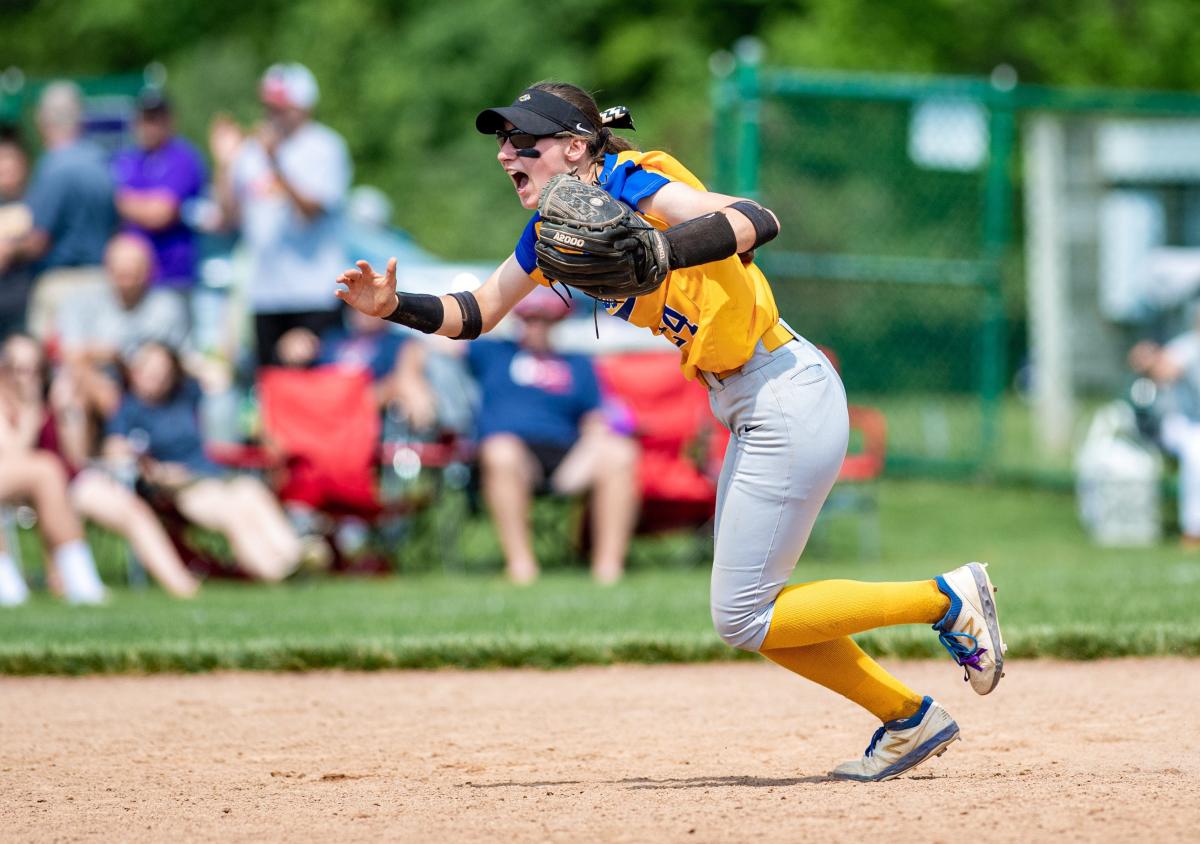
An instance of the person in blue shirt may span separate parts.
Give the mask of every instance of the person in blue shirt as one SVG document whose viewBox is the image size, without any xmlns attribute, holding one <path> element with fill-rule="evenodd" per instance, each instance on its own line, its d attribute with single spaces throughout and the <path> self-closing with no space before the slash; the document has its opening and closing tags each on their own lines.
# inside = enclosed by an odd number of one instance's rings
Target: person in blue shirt
<svg viewBox="0 0 1200 844">
<path fill-rule="evenodd" d="M 540 573 L 530 535 L 529 517 L 531 498 L 536 490 L 571 495 L 592 491 L 592 576 L 601 583 L 614 583 L 623 573 L 625 555 L 638 508 L 637 475 L 638 450 L 634 441 L 613 432 L 603 412 L 600 388 L 591 360 L 583 355 L 558 353 L 551 348 L 550 331 L 568 312 L 556 293 L 543 287 L 523 299 L 512 312 L 519 318 L 518 340 L 481 340 L 452 347 L 465 355 L 468 368 L 480 387 L 481 403 L 475 423 L 483 491 L 505 555 L 507 577 L 519 584 L 531 583 Z M 408 343 L 402 370 L 406 408 L 432 407 L 429 384 L 418 375 L 425 355 L 422 343 Z"/>
<path fill-rule="evenodd" d="M 258 580 L 280 581 L 304 564 L 314 564 L 329 551 L 317 545 L 318 539 L 298 536 L 276 498 L 259 479 L 251 475 L 229 473 L 217 465 L 206 454 L 199 416 L 200 387 L 184 376 L 177 355 L 166 346 L 154 341 L 143 344 L 126 361 L 130 386 L 109 426 L 104 451 L 111 465 L 136 461 L 143 481 L 159 495 L 166 496 L 187 520 L 225 536 L 239 567 Z"/>
<path fill-rule="evenodd" d="M 107 155 L 101 147 L 83 135 L 83 99 L 79 88 L 71 82 L 55 82 L 44 88 L 37 105 L 37 125 L 45 151 L 35 167 L 25 200 L 32 214 L 32 228 L 8 249 L 7 262 L 32 262 L 38 272 L 29 307 L 28 330 L 40 339 L 54 334 L 59 306 L 70 298 L 103 290 L 107 284 L 102 265 L 104 250 L 118 222 Z"/>
</svg>

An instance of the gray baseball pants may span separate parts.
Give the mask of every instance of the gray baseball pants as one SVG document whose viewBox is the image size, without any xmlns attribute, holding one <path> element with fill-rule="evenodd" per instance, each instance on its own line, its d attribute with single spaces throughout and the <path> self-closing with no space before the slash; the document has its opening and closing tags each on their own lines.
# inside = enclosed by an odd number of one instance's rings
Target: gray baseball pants
<svg viewBox="0 0 1200 844">
<path fill-rule="evenodd" d="M 835 369 L 823 353 L 806 340 L 798 337 L 769 353 L 760 342 L 749 361 L 734 374 L 719 381 L 713 373 L 701 372 L 715 417 L 732 432 L 718 484 L 710 602 L 714 627 L 725 642 L 741 649 L 757 651 L 768 633 L 776 598 L 787 583 L 806 544 L 821 507 L 837 477 L 846 453 L 849 431 L 845 390 Z"/>
</svg>

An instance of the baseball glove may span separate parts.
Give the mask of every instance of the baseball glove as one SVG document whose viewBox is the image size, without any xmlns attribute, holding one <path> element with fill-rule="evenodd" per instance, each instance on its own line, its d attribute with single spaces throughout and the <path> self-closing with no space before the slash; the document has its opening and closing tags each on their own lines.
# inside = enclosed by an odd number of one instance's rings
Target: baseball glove
<svg viewBox="0 0 1200 844">
<path fill-rule="evenodd" d="M 646 294 L 660 287 L 670 269 L 670 247 L 663 235 L 639 217 L 628 207 L 599 187 L 586 184 L 573 175 L 557 175 L 545 186 L 539 200 L 541 224 L 535 248 L 537 265 L 548 279 L 560 282 L 598 299 L 622 299 Z"/>
</svg>

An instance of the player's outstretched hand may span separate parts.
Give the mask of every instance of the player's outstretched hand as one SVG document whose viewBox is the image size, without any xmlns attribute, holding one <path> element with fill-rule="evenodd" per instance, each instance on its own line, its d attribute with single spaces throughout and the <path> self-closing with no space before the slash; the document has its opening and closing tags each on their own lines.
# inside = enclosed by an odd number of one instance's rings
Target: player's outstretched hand
<svg viewBox="0 0 1200 844">
<path fill-rule="evenodd" d="M 337 289 L 334 294 L 348 305 L 365 314 L 381 318 L 389 315 L 396 309 L 398 302 L 396 292 L 397 282 L 396 275 L 397 259 L 393 256 L 388 262 L 385 273 L 379 275 L 366 260 L 356 261 L 356 268 L 345 270 L 337 280 L 341 284 L 345 285 L 345 289 Z"/>
</svg>

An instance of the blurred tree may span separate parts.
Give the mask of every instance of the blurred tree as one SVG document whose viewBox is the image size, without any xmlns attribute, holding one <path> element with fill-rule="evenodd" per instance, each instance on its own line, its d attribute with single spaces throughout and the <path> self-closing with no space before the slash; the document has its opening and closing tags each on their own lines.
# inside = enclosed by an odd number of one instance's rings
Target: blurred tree
<svg viewBox="0 0 1200 844">
<path fill-rule="evenodd" d="M 612 0 L 566 0 L 546 8 L 511 0 L 459 0 L 455 3 L 373 0 L 7 0 L 0 30 L 0 56 L 30 76 L 87 75 L 132 71 L 153 60 L 164 62 L 184 133 L 201 142 L 211 113 L 227 110 L 246 122 L 256 118 L 255 81 L 266 65 L 279 60 L 303 60 L 323 85 L 318 117 L 341 131 L 350 142 L 359 181 L 378 184 L 396 201 L 397 222 L 433 251 L 460 258 L 494 258 L 508 252 L 525 217 L 494 161 L 494 144 L 474 133 L 471 120 L 480 108 L 509 102 L 522 87 L 541 78 L 566 78 L 597 92 L 601 105 L 630 105 L 640 130 L 632 137 L 642 146 L 672 150 L 703 178 L 709 170 L 708 55 L 749 33 L 760 35 L 772 64 L 926 72 L 985 73 L 1003 61 L 1015 66 L 1024 81 L 1171 88 L 1200 88 L 1200 30 L 1193 26 L 1193 0 L 1064 0 L 1050 5 L 1029 0 L 893 0 L 885 4 L 870 0 L 647 0 L 635 7 Z"/>
</svg>

